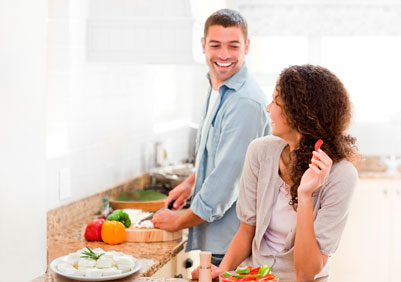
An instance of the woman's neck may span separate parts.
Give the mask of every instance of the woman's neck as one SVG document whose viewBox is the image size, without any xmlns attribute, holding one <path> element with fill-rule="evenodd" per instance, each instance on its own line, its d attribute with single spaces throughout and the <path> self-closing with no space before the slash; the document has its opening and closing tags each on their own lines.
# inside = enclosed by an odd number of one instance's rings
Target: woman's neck
<svg viewBox="0 0 401 282">
<path fill-rule="evenodd" d="M 287 145 L 286 146 L 283 150 L 280 156 L 279 167 L 279 174 L 284 181 L 285 182 L 289 185 L 292 186 L 293 184 L 291 177 L 290 171 L 292 158 L 291 157 L 291 152 L 290 147 L 291 146 Z"/>
</svg>

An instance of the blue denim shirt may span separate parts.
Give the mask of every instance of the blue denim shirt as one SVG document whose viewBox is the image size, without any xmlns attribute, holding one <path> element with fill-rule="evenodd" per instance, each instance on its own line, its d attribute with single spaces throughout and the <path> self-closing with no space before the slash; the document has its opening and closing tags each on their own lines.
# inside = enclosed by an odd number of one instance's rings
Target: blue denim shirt
<svg viewBox="0 0 401 282">
<path fill-rule="evenodd" d="M 187 245 L 187 251 L 197 249 L 205 251 L 210 251 L 215 254 L 225 254 L 232 239 L 240 225 L 236 212 L 236 203 L 239 192 L 239 182 L 248 145 L 253 139 L 266 135 L 269 131 L 269 119 L 266 111 L 267 99 L 254 78 L 249 73 L 245 63 L 240 70 L 219 87 L 219 96 L 208 120 L 203 120 L 198 132 L 197 145 L 197 154 L 201 154 L 198 159 L 194 189 L 191 204 L 191 210 L 207 222 L 190 228 Z M 206 127 L 204 136 L 200 136 L 203 127 Z M 206 116 L 208 102 L 207 100 L 204 116 Z M 210 87 L 208 100 L 210 96 L 211 89 Z"/>
</svg>

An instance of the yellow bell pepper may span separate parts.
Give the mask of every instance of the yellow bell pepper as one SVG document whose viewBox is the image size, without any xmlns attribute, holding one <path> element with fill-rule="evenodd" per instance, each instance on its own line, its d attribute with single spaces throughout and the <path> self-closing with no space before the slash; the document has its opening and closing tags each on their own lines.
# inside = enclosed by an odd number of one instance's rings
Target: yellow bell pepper
<svg viewBox="0 0 401 282">
<path fill-rule="evenodd" d="M 118 244 L 124 241 L 125 239 L 126 234 L 125 227 L 122 223 L 118 221 L 113 220 L 111 221 L 105 221 L 102 226 L 101 235 L 102 239 L 105 243 L 112 244 Z"/>
</svg>

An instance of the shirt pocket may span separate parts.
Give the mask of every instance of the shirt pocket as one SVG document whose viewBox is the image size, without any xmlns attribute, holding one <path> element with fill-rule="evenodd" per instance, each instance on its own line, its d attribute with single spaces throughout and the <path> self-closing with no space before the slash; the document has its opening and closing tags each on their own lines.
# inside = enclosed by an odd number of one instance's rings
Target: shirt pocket
<svg viewBox="0 0 401 282">
<path fill-rule="evenodd" d="M 216 153 L 218 142 L 219 144 L 219 130 L 215 127 L 211 125 L 208 131 L 207 139 L 206 144 L 206 148 L 208 153 L 208 157 L 214 157 Z"/>
</svg>

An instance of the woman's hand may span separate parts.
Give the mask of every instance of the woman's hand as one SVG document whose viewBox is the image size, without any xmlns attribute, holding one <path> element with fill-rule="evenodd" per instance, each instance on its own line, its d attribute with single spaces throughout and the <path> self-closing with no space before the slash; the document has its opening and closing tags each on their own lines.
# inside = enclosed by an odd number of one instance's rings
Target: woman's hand
<svg viewBox="0 0 401 282">
<path fill-rule="evenodd" d="M 223 270 L 222 270 L 216 266 L 212 264 L 211 267 L 211 273 L 212 279 L 218 278 L 220 274 L 224 272 Z M 193 279 L 199 279 L 199 266 L 191 272 L 192 278 Z"/>
<path fill-rule="evenodd" d="M 314 151 L 312 159 L 308 169 L 306 170 L 301 179 L 300 185 L 298 188 L 298 196 L 311 196 L 314 191 L 321 185 L 325 183 L 328 179 L 329 174 L 333 163 L 332 159 L 323 151 L 320 148 L 318 151 Z"/>
</svg>

